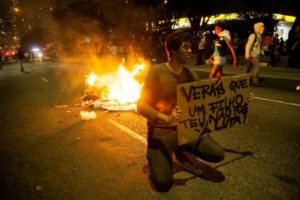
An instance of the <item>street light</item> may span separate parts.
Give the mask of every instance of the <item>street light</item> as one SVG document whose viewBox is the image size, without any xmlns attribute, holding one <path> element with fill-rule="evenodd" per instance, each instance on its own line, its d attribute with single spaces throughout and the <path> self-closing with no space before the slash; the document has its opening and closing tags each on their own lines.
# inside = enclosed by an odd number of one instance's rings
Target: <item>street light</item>
<svg viewBox="0 0 300 200">
<path fill-rule="evenodd" d="M 13 11 L 18 14 L 19 12 L 20 14 L 20 8 L 16 7 L 15 8 L 14 6 Z"/>
</svg>

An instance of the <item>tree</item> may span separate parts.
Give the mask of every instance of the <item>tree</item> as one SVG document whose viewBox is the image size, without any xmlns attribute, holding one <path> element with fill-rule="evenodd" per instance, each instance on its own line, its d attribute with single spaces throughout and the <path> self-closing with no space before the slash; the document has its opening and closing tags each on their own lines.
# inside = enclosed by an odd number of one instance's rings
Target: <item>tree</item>
<svg viewBox="0 0 300 200">
<path fill-rule="evenodd" d="M 84 38 L 90 38 L 86 41 L 99 42 L 99 36 L 105 29 L 110 28 L 111 24 L 105 19 L 101 10 L 98 2 L 91 0 L 77 0 L 66 4 L 65 6 L 61 6 L 54 10 L 53 17 L 58 25 L 59 34 L 58 34 L 63 45 L 62 48 L 68 52 L 72 52 L 76 48 L 80 49 L 82 44 L 84 42 Z"/>
<path fill-rule="evenodd" d="M 8 17 L 10 14 L 9 15 L 10 8 L 8 2 L 9 1 L 0 1 L 0 19 L 4 19 Z"/>
</svg>

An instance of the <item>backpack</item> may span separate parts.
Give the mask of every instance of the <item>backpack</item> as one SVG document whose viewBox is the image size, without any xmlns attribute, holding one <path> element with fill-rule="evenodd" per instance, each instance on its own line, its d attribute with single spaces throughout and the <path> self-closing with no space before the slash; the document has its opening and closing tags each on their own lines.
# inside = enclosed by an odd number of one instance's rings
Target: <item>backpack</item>
<svg viewBox="0 0 300 200">
<path fill-rule="evenodd" d="M 250 51 L 251 53 L 254 46 L 255 42 L 256 44 L 257 37 L 257 33 L 253 33 L 255 36 L 255 38 L 250 49 Z M 244 49 L 246 49 L 246 44 L 248 43 L 249 37 L 248 39 L 244 45 Z M 262 43 L 261 41 L 260 48 L 261 50 L 262 48 Z M 250 33 L 250 35 L 251 35 L 251 34 Z"/>
</svg>

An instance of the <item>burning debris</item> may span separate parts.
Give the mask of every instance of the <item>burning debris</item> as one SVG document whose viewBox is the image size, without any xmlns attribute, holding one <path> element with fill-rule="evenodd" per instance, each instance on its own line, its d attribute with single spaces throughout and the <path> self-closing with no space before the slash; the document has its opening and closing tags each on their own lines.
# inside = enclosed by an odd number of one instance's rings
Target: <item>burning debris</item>
<svg viewBox="0 0 300 200">
<path fill-rule="evenodd" d="M 144 64 L 137 64 L 133 66 L 133 70 L 130 71 L 122 64 L 118 66 L 118 71 L 114 73 L 108 73 L 101 76 L 97 75 L 95 72 L 91 72 L 86 78 L 86 84 L 85 95 L 82 101 L 89 104 L 93 106 L 94 109 L 101 109 L 113 111 L 121 111 L 136 110 L 136 103 L 139 98 L 142 87 L 142 83 L 137 80 L 136 76 L 143 71 L 145 67 Z"/>
</svg>

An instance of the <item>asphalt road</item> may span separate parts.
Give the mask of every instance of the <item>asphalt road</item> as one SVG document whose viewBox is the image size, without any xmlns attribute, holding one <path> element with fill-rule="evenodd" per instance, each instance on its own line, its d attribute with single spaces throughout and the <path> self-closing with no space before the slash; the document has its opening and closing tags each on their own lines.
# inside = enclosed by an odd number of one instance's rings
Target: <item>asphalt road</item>
<svg viewBox="0 0 300 200">
<path fill-rule="evenodd" d="M 109 112 L 96 110 L 97 118 L 89 121 L 82 121 L 79 112 L 91 109 L 87 107 L 77 107 L 73 105 L 79 103 L 83 94 L 84 86 L 84 75 L 90 70 L 83 64 L 42 63 L 26 64 L 25 67 L 28 73 L 20 73 L 17 64 L 6 65 L 0 73 L 0 163 L 0 199 L 47 199 L 51 200 L 58 199 L 145 199 L 196 199 L 259 199 L 272 200 L 299 199 L 300 193 L 300 122 L 300 93 L 294 90 L 297 80 L 265 78 L 264 87 L 249 89 L 258 97 L 251 102 L 249 113 L 249 122 L 242 126 L 211 134 L 227 150 L 225 160 L 217 164 L 210 164 L 190 156 L 195 165 L 203 170 L 205 175 L 201 178 L 196 177 L 186 172 L 178 166 L 174 164 L 174 187 L 167 193 L 156 193 L 149 184 L 147 163 L 145 158 L 146 148 L 145 140 L 146 136 L 146 120 L 136 112 Z M 207 77 L 207 72 L 197 71 L 201 77 Z"/>
</svg>

